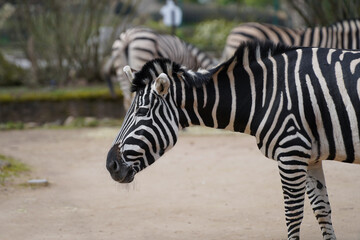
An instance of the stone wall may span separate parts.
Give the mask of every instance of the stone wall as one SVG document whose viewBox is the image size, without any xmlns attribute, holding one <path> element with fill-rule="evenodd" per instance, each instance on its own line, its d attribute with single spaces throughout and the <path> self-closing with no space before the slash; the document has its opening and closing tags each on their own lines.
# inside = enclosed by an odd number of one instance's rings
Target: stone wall
<svg viewBox="0 0 360 240">
<path fill-rule="evenodd" d="M 16 122 L 20 121 L 23 122 L 33 122 L 40 123 L 58 121 L 64 121 L 69 116 L 78 117 L 82 117 L 111 118 L 123 118 L 125 114 L 121 97 L 118 99 L 88 99 L 60 101 L 38 101 L 16 102 L 0 103 L 0 123 L 9 122 L 11 121 Z"/>
</svg>

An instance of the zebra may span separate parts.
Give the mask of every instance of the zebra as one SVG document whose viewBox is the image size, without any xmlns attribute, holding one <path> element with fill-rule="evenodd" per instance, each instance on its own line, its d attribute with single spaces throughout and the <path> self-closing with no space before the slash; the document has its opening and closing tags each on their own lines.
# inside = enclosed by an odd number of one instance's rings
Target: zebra
<svg viewBox="0 0 360 240">
<path fill-rule="evenodd" d="M 146 63 L 140 71 L 133 74 L 128 66 L 124 70 L 132 81 L 132 90 L 136 95 L 126 115 L 122 126 L 107 155 L 106 167 L 114 180 L 121 183 L 131 182 L 136 174 L 153 163 L 176 144 L 179 130 L 194 125 L 198 125 L 244 133 L 255 136 L 258 148 L 264 156 L 277 161 L 283 190 L 286 222 L 289 240 L 300 239 L 300 225 L 302 221 L 305 192 L 308 196 L 315 216 L 318 221 L 324 239 L 336 239 L 331 220 L 331 212 L 321 160 L 331 160 L 360 164 L 360 51 L 320 48 L 291 47 L 267 42 L 254 42 L 241 45 L 232 58 L 211 69 L 194 72 L 166 59 L 156 59 Z"/>
<path fill-rule="evenodd" d="M 172 35 L 160 34 L 149 28 L 135 27 L 136 28 L 131 28 L 120 34 L 119 38 L 113 42 L 111 58 L 106 63 L 104 69 L 108 79 L 112 72 L 116 77 L 122 90 L 124 99 L 124 107 L 126 110 L 129 108 L 132 98 L 130 90 L 131 84 L 124 75 L 122 70 L 124 66 L 129 65 L 132 69 L 140 70 L 141 68 L 146 62 L 156 58 L 168 58 L 176 62 L 186 66 L 190 69 L 196 70 L 199 68 L 207 69 L 217 64 L 216 60 L 194 46 L 183 41 L 177 37 Z"/>
<path fill-rule="evenodd" d="M 351 19 L 349 20 L 345 20 L 339 21 L 329 26 L 323 27 L 318 27 L 302 29 L 295 29 L 263 23 L 250 22 L 242 24 L 232 29 L 226 40 L 226 44 L 223 51 L 222 58 L 224 60 L 229 59 L 234 53 L 239 45 L 243 42 L 258 40 L 269 40 L 275 43 L 281 43 L 292 46 L 314 47 L 348 49 L 360 49 L 360 19 Z"/>
</svg>

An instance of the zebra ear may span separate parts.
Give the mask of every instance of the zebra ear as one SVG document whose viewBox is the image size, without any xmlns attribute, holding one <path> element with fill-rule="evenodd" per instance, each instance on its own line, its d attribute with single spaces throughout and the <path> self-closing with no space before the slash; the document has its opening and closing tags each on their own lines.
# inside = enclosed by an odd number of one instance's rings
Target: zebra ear
<svg viewBox="0 0 360 240">
<path fill-rule="evenodd" d="M 134 74 L 135 70 L 131 69 L 131 67 L 127 65 L 123 68 L 123 71 L 127 77 L 127 79 L 128 79 L 131 84 L 134 78 Z"/>
<path fill-rule="evenodd" d="M 155 80 L 153 87 L 154 90 L 160 95 L 165 95 L 167 93 L 170 86 L 170 81 L 168 77 L 165 73 L 161 73 Z"/>
</svg>

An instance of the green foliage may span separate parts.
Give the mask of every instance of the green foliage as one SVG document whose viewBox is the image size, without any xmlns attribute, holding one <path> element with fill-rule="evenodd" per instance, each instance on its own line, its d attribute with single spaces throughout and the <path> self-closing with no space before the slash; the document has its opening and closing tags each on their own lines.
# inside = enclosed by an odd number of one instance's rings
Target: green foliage
<svg viewBox="0 0 360 240">
<path fill-rule="evenodd" d="M 0 9 L 0 28 L 2 28 L 7 19 L 10 18 L 13 13 L 14 13 L 15 9 L 10 3 L 2 3 L 2 5 Z"/>
<path fill-rule="evenodd" d="M 204 51 L 210 51 L 218 55 L 223 51 L 223 47 L 225 44 L 227 36 L 233 27 L 235 27 L 238 23 L 221 19 L 216 19 L 214 20 L 207 20 L 199 23 L 195 25 L 184 25 L 176 29 L 176 36 L 185 41 L 192 44 L 200 49 Z M 160 33 L 166 34 L 170 34 L 170 28 L 165 26 L 161 21 L 150 21 L 146 23 L 146 27 L 153 29 Z"/>
<path fill-rule="evenodd" d="M 70 124 L 65 127 L 73 128 L 88 127 L 96 127 L 100 125 L 100 121 L 94 118 L 90 118 L 78 117 L 80 118 L 75 118 L 73 122 Z"/>
<path fill-rule="evenodd" d="M 24 129 L 24 123 L 20 122 L 13 122 L 9 121 L 11 122 L 1 123 L 0 124 L 0 130 L 17 130 Z"/>
<path fill-rule="evenodd" d="M 229 33 L 234 26 L 236 26 L 235 22 L 231 22 L 221 19 L 216 19 L 214 20 L 210 20 L 202 22 L 196 25 L 194 35 L 188 40 L 193 44 L 201 49 L 206 50 L 216 51 L 218 53 L 222 52 L 224 45 L 225 47 L 226 38 Z"/>
<path fill-rule="evenodd" d="M 22 82 L 24 78 L 24 71 L 19 67 L 15 65 L 8 62 L 4 57 L 0 51 L 0 86 L 11 86 L 20 85 Z"/>
<path fill-rule="evenodd" d="M 243 0 L 216 0 L 216 3 L 220 5 L 235 4 L 241 4 L 245 1 Z"/>
<path fill-rule="evenodd" d="M 158 32 L 164 34 L 170 34 L 170 30 L 172 30 L 161 21 L 158 21 L 150 20 L 146 22 L 145 26 Z"/>
<path fill-rule="evenodd" d="M 183 2 L 192 3 L 196 3 L 203 2 L 210 3 L 214 3 L 221 6 L 227 5 L 229 4 L 247 6 L 256 7 L 260 7 L 264 8 L 274 3 L 274 0 L 205 0 L 201 1 L 197 0 L 186 0 Z"/>
<path fill-rule="evenodd" d="M 2 168 L 0 165 L 0 184 L 3 185 L 7 179 L 14 176 L 18 176 L 19 174 L 24 172 L 28 172 L 30 169 L 27 165 L 11 157 L 2 155 L 0 153 L 0 160 L 3 164 Z"/>
<path fill-rule="evenodd" d="M 360 1 L 356 0 L 316 0 L 318 1 L 310 0 L 290 0 L 289 3 L 291 7 L 295 9 L 304 20 L 306 24 L 310 27 L 316 26 L 317 25 L 326 26 L 340 20 L 355 18 L 359 18 L 360 8 Z"/>
<path fill-rule="evenodd" d="M 275 0 L 244 0 L 242 1 L 244 5 L 254 7 L 264 8 L 274 5 Z"/>
<path fill-rule="evenodd" d="M 93 117 L 76 117 L 69 123 L 62 123 L 57 121 L 43 124 L 44 125 L 37 124 L 34 126 L 28 126 L 28 124 L 21 122 L 12 122 L 0 123 L 0 131 L 14 130 L 18 130 L 35 129 L 33 128 L 42 129 L 73 129 L 82 128 L 105 127 L 118 127 L 122 125 L 123 119 L 106 118 L 102 119 L 97 119 Z"/>
</svg>

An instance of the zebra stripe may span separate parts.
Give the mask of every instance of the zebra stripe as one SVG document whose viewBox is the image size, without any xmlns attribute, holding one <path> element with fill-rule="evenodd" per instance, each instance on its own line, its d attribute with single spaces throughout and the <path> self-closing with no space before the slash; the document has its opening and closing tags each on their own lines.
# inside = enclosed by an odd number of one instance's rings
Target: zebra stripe
<svg viewBox="0 0 360 240">
<path fill-rule="evenodd" d="M 318 221 L 324 239 L 336 239 L 331 220 L 331 212 L 321 160 L 333 160 L 360 164 L 360 89 L 360 51 L 348 51 L 335 49 L 286 47 L 281 45 L 275 46 L 269 43 L 249 43 L 239 47 L 234 56 L 218 66 L 207 71 L 196 72 L 190 71 L 169 60 L 159 59 L 149 62 L 135 76 L 133 83 L 136 95 L 125 121 L 108 155 L 107 166 L 113 178 L 120 182 L 131 182 L 135 174 L 152 163 L 176 144 L 179 129 L 194 125 L 201 125 L 251 134 L 256 138 L 258 147 L 265 156 L 277 161 L 283 190 L 288 239 L 299 239 L 304 205 L 305 191 L 309 197 L 311 206 Z M 119 152 L 119 157 L 114 157 L 113 151 Z M 136 165 L 132 159 L 137 159 Z M 114 165 L 123 167 L 113 168 Z"/>
<path fill-rule="evenodd" d="M 283 27 L 262 23 L 247 23 L 237 26 L 232 30 L 227 38 L 222 57 L 223 60 L 229 59 L 234 53 L 239 45 L 244 42 L 259 40 L 265 41 L 268 40 L 277 43 L 282 43 L 290 46 L 321 47 L 345 49 L 360 49 L 360 20 L 356 19 L 344 20 L 325 27 L 321 27 L 307 28 L 303 30 L 294 30 L 290 28 Z"/>
<path fill-rule="evenodd" d="M 194 46 L 190 44 L 186 43 L 175 36 L 160 34 L 150 29 L 144 28 L 132 28 L 120 34 L 119 38 L 113 43 L 111 59 L 107 62 L 105 71 L 108 76 L 111 70 L 114 72 L 122 90 L 124 98 L 124 105 L 125 109 L 128 109 L 130 105 L 132 97 L 130 91 L 131 84 L 124 78 L 123 67 L 128 65 L 133 69 L 139 70 L 147 62 L 156 58 L 167 58 L 173 61 L 188 67 L 190 69 L 197 70 L 201 68 L 207 69 L 215 65 L 216 61 Z"/>
</svg>

